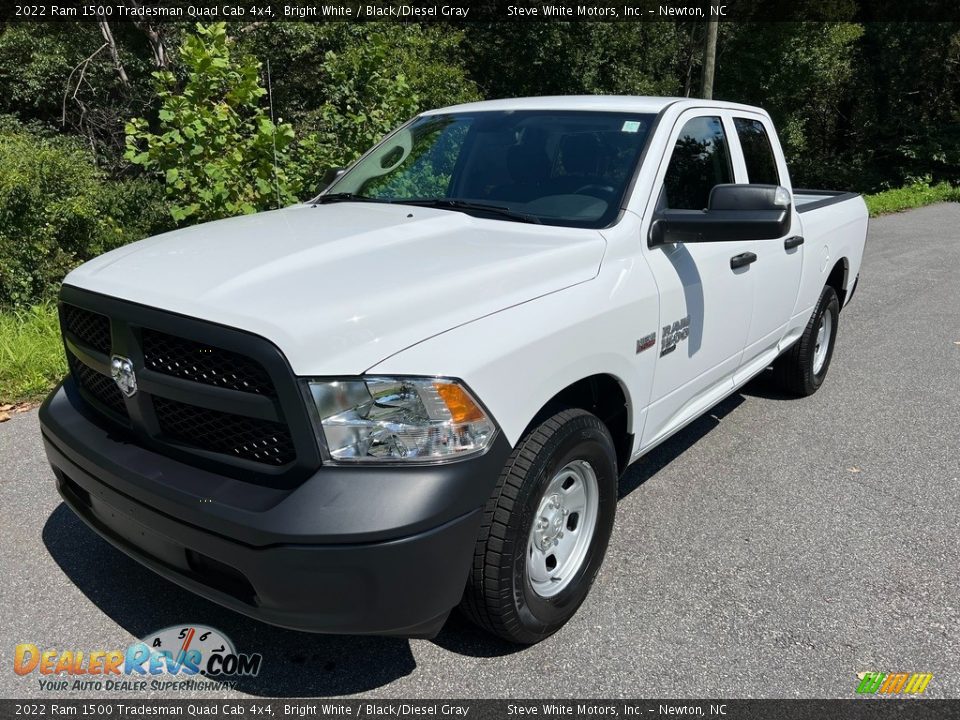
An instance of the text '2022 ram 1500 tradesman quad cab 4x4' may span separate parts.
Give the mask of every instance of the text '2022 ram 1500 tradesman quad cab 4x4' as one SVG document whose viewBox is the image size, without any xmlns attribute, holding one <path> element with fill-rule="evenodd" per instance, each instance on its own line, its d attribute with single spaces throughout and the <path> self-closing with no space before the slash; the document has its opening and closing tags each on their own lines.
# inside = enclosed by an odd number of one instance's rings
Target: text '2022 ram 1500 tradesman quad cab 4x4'
<svg viewBox="0 0 960 720">
<path fill-rule="evenodd" d="M 514 642 L 534 643 L 560 628 L 583 602 L 605 553 L 616 509 L 618 477 L 636 459 L 772 364 L 788 392 L 807 396 L 818 389 L 830 364 L 840 313 L 856 287 L 867 227 L 865 202 L 854 194 L 793 189 L 770 116 L 758 108 L 703 100 L 631 97 L 560 97 L 489 101 L 425 112 L 387 136 L 310 203 L 178 230 L 109 252 L 71 272 L 62 285 L 60 316 L 70 373 L 40 410 L 46 450 L 64 501 L 103 537 L 158 573 L 207 598 L 269 623 L 308 631 L 432 636 L 457 604 L 478 624 Z"/>
</svg>

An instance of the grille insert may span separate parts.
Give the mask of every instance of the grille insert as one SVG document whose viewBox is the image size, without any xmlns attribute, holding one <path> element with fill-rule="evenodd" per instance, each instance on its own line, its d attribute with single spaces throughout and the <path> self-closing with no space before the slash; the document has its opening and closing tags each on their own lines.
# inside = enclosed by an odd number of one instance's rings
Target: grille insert
<svg viewBox="0 0 960 720">
<path fill-rule="evenodd" d="M 127 418 L 126 405 L 122 394 L 112 378 L 103 375 L 90 368 L 76 358 L 73 354 L 68 352 L 67 356 L 70 370 L 80 387 L 84 389 L 91 396 L 104 407 L 123 418 Z"/>
<path fill-rule="evenodd" d="M 156 372 L 209 385 L 274 397 L 276 393 L 274 386 L 265 369 L 257 362 L 245 356 L 233 352 L 145 328 L 142 332 L 142 340 L 145 366 Z"/>
<path fill-rule="evenodd" d="M 91 348 L 101 353 L 109 355 L 111 351 L 111 340 L 110 321 L 106 316 L 65 303 L 62 306 L 62 313 L 64 329 L 69 331 Z"/>
<path fill-rule="evenodd" d="M 237 330 L 115 299 L 97 296 L 66 286 L 62 290 L 59 310 L 71 382 L 90 412 L 102 416 L 104 424 L 133 430 L 130 440 L 178 459 L 219 466 L 222 473 L 256 483 L 292 482 L 320 463 L 308 419 L 298 404 L 297 380 L 277 349 L 265 339 Z M 109 357 L 115 352 L 131 359 L 140 381 L 138 391 L 127 399 L 110 376 Z M 280 397 L 289 398 L 295 407 L 281 408 Z M 277 414 L 257 410 L 271 404 Z M 270 400 L 250 403 L 255 396 Z"/>
<path fill-rule="evenodd" d="M 272 466 L 281 466 L 295 460 L 295 451 L 289 430 L 284 424 L 216 411 L 155 396 L 153 400 L 157 419 L 162 433 L 166 436 L 190 446 Z"/>
</svg>

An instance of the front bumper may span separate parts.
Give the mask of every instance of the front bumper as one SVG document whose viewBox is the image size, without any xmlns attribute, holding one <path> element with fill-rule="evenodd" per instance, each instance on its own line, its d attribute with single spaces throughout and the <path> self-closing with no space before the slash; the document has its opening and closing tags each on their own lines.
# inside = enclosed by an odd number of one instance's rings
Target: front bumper
<svg viewBox="0 0 960 720">
<path fill-rule="evenodd" d="M 437 632 L 461 596 L 479 530 L 483 506 L 511 449 L 500 434 L 485 455 L 448 464 L 386 467 L 322 467 L 296 488 L 273 488 L 219 475 L 143 448 L 87 413 L 69 378 L 42 405 L 40 415 L 44 444 L 63 500 L 98 534 L 157 573 L 212 601 L 270 624 L 313 632 L 429 636 Z"/>
</svg>

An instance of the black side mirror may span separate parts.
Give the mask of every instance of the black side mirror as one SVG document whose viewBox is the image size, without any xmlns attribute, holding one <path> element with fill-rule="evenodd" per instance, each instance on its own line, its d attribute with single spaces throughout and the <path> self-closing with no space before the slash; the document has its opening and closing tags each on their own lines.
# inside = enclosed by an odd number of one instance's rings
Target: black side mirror
<svg viewBox="0 0 960 720">
<path fill-rule="evenodd" d="M 664 209 L 657 212 L 651 225 L 649 239 L 650 246 L 683 242 L 702 242 L 775 239 L 786 235 L 789 230 L 791 202 L 790 193 L 785 188 L 775 185 L 731 184 L 719 184 L 712 189 L 708 201 L 708 207 L 705 211 Z"/>
<path fill-rule="evenodd" d="M 320 192 L 324 191 L 346 172 L 346 168 L 329 168 L 322 173 L 321 180 L 321 185 Z"/>
</svg>

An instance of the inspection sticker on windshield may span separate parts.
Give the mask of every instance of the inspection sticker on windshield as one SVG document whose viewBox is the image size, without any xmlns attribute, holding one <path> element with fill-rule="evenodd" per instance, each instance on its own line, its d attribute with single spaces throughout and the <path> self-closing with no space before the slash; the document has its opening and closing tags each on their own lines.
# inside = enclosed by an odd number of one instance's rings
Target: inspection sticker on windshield
<svg viewBox="0 0 960 720">
<path fill-rule="evenodd" d="M 620 132 L 624 132 L 635 133 L 640 129 L 641 125 L 641 121 L 628 120 L 624 122 Z"/>
</svg>

